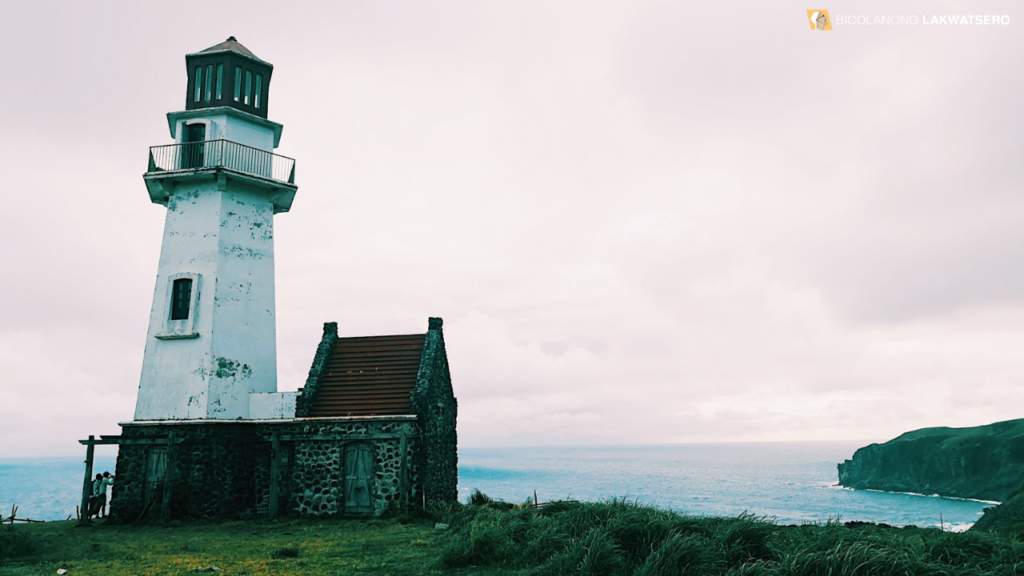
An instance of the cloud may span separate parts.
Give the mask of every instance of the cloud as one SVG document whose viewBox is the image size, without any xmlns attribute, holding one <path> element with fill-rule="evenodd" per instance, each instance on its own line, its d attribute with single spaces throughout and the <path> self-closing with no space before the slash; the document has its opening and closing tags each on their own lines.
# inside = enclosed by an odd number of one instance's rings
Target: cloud
<svg viewBox="0 0 1024 576">
<path fill-rule="evenodd" d="M 270 118 L 286 124 L 280 152 L 297 159 L 298 194 L 292 212 L 274 217 L 280 389 L 302 387 L 324 321 L 338 321 L 342 335 L 423 332 L 427 316 L 442 316 L 460 410 L 462 445 L 608 444 L 738 440 L 881 439 L 926 425 L 969 425 L 1016 417 L 1019 393 L 1024 246 L 1019 95 L 1020 36 L 1010 28 L 862 27 L 809 35 L 804 12 L 753 3 L 699 7 L 660 2 L 507 5 L 266 4 L 244 12 L 229 4 L 168 11 L 127 3 L 88 7 L 25 3 L 10 12 L 21 24 L 0 41 L 9 53 L 33 44 L 35 58 L 10 61 L 0 98 L 5 111 L 0 152 L 12 168 L 0 173 L 4 207 L 0 214 L 0 297 L 11 305 L 0 308 L 0 405 L 18 407 L 0 423 L 0 456 L 77 452 L 76 437 L 112 431 L 132 414 L 165 209 L 149 203 L 141 181 L 147 147 L 169 141 L 164 113 L 182 107 L 184 55 L 233 35 L 274 65 Z M 857 9 L 885 12 L 887 4 L 868 3 Z"/>
</svg>

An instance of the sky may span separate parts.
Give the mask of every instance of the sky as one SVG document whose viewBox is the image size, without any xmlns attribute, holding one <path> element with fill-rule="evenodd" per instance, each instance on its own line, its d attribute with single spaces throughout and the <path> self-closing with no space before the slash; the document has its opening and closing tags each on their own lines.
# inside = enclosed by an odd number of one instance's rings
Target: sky
<svg viewBox="0 0 1024 576">
<path fill-rule="evenodd" d="M 275 216 L 278 390 L 303 386 L 325 321 L 337 321 L 341 336 L 423 333 L 429 316 L 442 316 L 463 446 L 587 445 L 830 440 L 882 441 L 924 426 L 973 426 L 1024 416 L 1024 75 L 1024 10 L 1014 1 L 970 5 L 1009 18 L 1009 25 L 837 25 L 836 15 L 969 15 L 967 4 L 948 2 L 832 2 L 833 31 L 810 31 L 805 5 L 788 2 L 415 2 L 366 0 L 331 2 L 24 2 L 5 5 L 0 80 L 0 450 L 0 457 L 78 455 L 80 437 L 119 433 L 117 423 L 132 419 L 166 209 L 150 202 L 142 179 L 149 146 L 171 143 L 165 114 L 185 108 L 185 56 L 233 36 L 274 67 L 268 117 L 285 125 L 279 153 L 296 159 L 298 193 L 291 212 Z"/>
</svg>

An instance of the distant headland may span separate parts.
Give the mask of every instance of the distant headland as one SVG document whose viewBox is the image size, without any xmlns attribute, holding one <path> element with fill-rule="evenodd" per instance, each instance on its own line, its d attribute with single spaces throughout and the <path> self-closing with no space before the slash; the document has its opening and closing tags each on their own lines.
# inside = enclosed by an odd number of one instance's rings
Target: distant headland
<svg viewBox="0 0 1024 576">
<path fill-rule="evenodd" d="M 857 450 L 852 458 L 838 465 L 839 485 L 855 489 L 872 489 L 896 492 L 908 492 L 1003 502 L 1019 489 L 1024 481 L 1024 418 L 968 428 L 935 427 L 911 431 L 885 443 L 868 445 Z"/>
</svg>

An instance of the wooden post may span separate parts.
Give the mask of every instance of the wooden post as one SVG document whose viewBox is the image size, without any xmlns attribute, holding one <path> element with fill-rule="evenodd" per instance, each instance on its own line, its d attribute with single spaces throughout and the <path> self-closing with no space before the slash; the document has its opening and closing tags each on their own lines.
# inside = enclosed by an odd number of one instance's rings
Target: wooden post
<svg viewBox="0 0 1024 576">
<path fill-rule="evenodd" d="M 408 447 L 407 436 L 403 429 L 400 439 L 400 463 L 399 478 L 400 502 L 402 505 L 402 513 L 408 513 L 408 499 L 407 474 L 407 451 Z"/>
<path fill-rule="evenodd" d="M 269 500 L 268 505 L 268 515 L 270 519 L 274 519 L 277 514 L 279 495 L 280 465 L 280 436 L 279 432 L 275 431 L 272 436 L 270 472 Z"/>
<path fill-rule="evenodd" d="M 171 430 L 168 434 L 168 442 L 164 472 L 163 489 L 160 517 L 160 522 L 167 522 L 170 518 L 172 499 L 172 495 L 174 488 L 174 481 L 176 465 L 175 450 L 175 431 Z"/>
<path fill-rule="evenodd" d="M 94 435 L 90 435 L 87 444 L 87 451 L 85 463 L 85 473 L 83 485 L 81 508 L 82 512 L 78 526 L 88 526 L 92 524 L 88 514 L 89 508 L 89 501 L 92 494 L 92 477 L 94 457 Z"/>
</svg>

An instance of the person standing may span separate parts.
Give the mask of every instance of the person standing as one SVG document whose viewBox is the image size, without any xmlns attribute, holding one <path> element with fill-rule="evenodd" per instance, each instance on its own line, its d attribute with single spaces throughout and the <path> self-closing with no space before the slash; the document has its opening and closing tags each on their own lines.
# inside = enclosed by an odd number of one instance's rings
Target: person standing
<svg viewBox="0 0 1024 576">
<path fill-rule="evenodd" d="M 102 483 L 103 478 L 102 474 L 97 473 L 92 485 L 92 494 L 89 500 L 87 517 L 91 519 L 97 515 L 100 509 L 99 502 L 99 497 L 103 482 Z"/>
<path fill-rule="evenodd" d="M 108 499 L 108 487 L 113 485 L 114 481 L 114 477 L 109 471 L 105 471 L 99 479 L 101 483 L 97 497 L 98 497 L 98 503 L 99 517 L 106 518 L 106 507 Z"/>
</svg>

